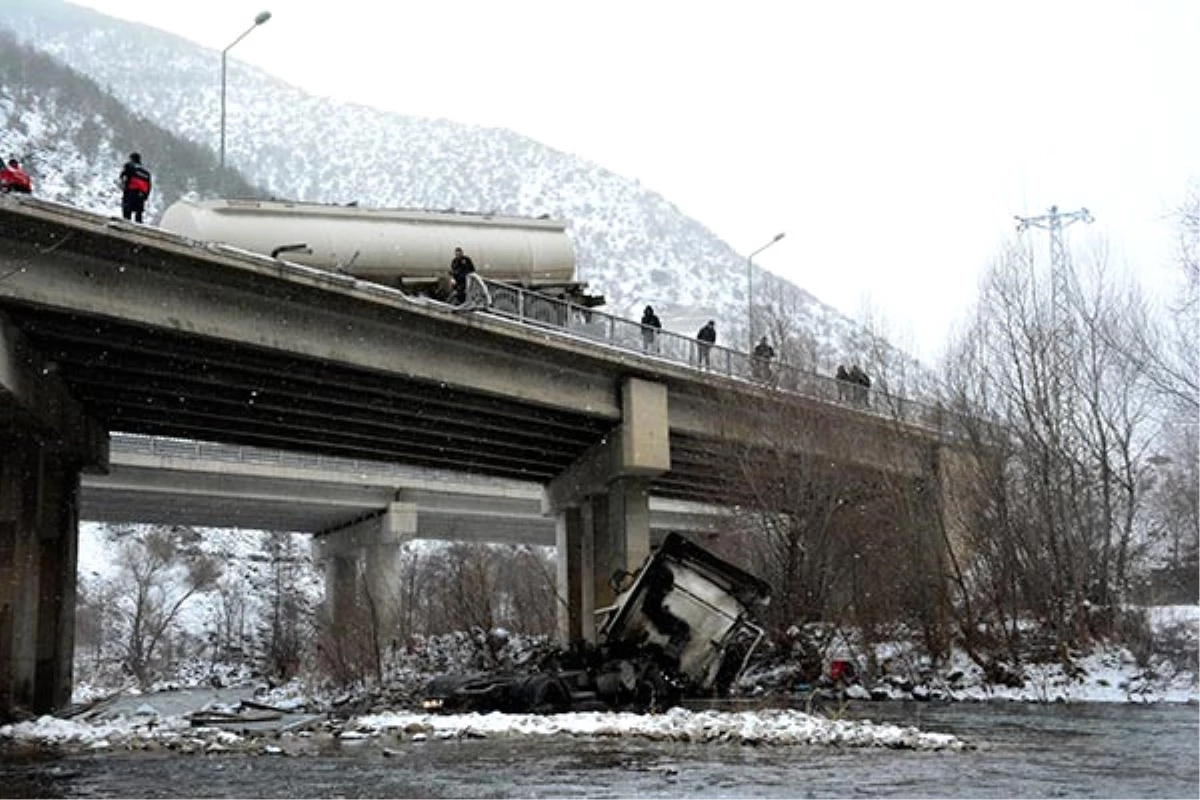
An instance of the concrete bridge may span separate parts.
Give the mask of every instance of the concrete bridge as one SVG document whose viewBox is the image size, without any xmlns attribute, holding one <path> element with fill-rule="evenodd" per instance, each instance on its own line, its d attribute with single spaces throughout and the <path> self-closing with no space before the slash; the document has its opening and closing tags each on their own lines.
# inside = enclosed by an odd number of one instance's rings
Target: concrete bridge
<svg viewBox="0 0 1200 800">
<path fill-rule="evenodd" d="M 409 538 L 511 544 L 555 545 L 555 522 L 542 512 L 543 490 L 540 484 L 390 463 L 234 445 L 114 433 L 110 439 L 108 472 L 81 476 L 80 521 L 112 523 L 177 525 L 307 533 L 326 544 L 360 523 L 403 508 L 413 515 L 415 527 Z M 711 533 L 727 511 L 715 505 L 653 497 L 649 499 L 652 539 L 659 542 L 668 532 Z"/>
<path fill-rule="evenodd" d="M 81 479 L 80 520 L 90 522 L 175 525 L 312 533 L 314 561 L 326 569 L 328 595 L 347 590 L 336 583 L 354 575 L 360 560 L 372 564 L 365 576 L 371 597 L 389 598 L 398 584 L 402 545 L 414 539 L 556 546 L 556 521 L 542 512 L 543 488 L 537 484 L 405 465 L 251 447 L 114 433 L 110 438 L 108 471 L 104 474 L 85 474 Z M 714 505 L 652 497 L 649 501 L 651 543 L 657 545 L 671 532 L 709 535 L 728 512 Z"/>
<path fill-rule="evenodd" d="M 591 637 L 592 611 L 612 599 L 606 576 L 638 567 L 650 549 L 651 499 L 707 502 L 720 497 L 728 479 L 719 457 L 722 446 L 779 447 L 762 440 L 763 419 L 773 411 L 802 415 L 807 422 L 787 443 L 790 453 L 840 469 L 885 470 L 942 485 L 944 443 L 929 414 L 886 416 L 835 402 L 833 381 L 782 381 L 776 389 L 747 379 L 749 359 L 728 350 L 713 355 L 719 370 L 701 372 L 685 362 L 628 350 L 616 340 L 535 325 L 511 314 L 462 311 L 372 284 L 223 247 L 206 246 L 157 230 L 32 199 L 0 197 L 0 537 L 0 705 L 49 710 L 69 701 L 80 477 L 110 470 L 109 434 L 117 431 L 448 470 L 542 486 L 541 511 L 554 521 L 561 595 L 569 602 L 559 630 L 564 638 Z M 354 536 L 376 538 L 413 523 L 400 508 Z"/>
</svg>

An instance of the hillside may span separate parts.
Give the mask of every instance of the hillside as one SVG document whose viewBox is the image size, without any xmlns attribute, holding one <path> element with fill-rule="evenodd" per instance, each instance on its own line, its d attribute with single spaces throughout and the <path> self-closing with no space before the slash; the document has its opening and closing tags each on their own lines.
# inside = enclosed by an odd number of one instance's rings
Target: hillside
<svg viewBox="0 0 1200 800">
<path fill-rule="evenodd" d="M 515 132 L 402 115 L 310 95 L 231 58 L 227 102 L 227 162 L 246 178 L 227 182 L 229 193 L 257 193 L 296 200 L 557 217 L 566 221 L 575 244 L 581 278 L 609 299 L 610 312 L 636 317 L 646 302 L 656 306 L 667 330 L 691 335 L 706 318 L 716 318 L 723 344 L 746 342 L 746 258 L 659 194 L 587 160 L 545 146 Z M 0 77 L 0 145 L 30 162 L 39 194 L 96 210 L 114 211 L 112 179 L 128 151 L 138 148 L 155 171 L 161 188 L 150 209 L 153 220 L 171 200 L 184 194 L 215 195 L 221 92 L 213 73 L 220 54 L 155 29 L 119 20 L 57 0 L 1 0 L 0 33 L 7 27 L 19 41 L 85 77 L 101 93 L 83 98 L 57 90 L 73 79 L 32 59 L 23 73 L 9 68 Z M 841 361 L 878 362 L 879 343 L 855 323 L 799 287 L 765 272 L 755 277 L 755 303 L 772 315 L 782 359 L 827 371 Z M 163 138 L 156 129 L 178 135 L 179 139 Z M 35 94 L 24 87 L 44 84 Z"/>
</svg>

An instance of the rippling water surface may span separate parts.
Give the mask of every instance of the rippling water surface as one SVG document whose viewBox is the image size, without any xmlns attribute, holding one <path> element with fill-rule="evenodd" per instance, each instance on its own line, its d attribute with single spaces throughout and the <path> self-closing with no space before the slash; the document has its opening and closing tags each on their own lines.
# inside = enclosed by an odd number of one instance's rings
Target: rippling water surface
<svg viewBox="0 0 1200 800">
<path fill-rule="evenodd" d="M 0 764 L 0 795 L 56 797 L 364 797 L 432 798 L 521 797 L 693 797 L 697 798 L 778 797 L 1198 797 L 1200 790 L 1200 712 L 1191 706 L 880 703 L 849 706 L 836 712 L 848 717 L 903 724 L 956 735 L 977 745 L 969 752 L 922 752 L 814 747 L 760 747 L 663 743 L 634 739 L 580 740 L 565 738 L 409 742 L 387 738 L 333 746 L 318 754 L 298 758 L 234 755 L 189 756 L 135 753 L 69 757 L 29 764 Z"/>
</svg>

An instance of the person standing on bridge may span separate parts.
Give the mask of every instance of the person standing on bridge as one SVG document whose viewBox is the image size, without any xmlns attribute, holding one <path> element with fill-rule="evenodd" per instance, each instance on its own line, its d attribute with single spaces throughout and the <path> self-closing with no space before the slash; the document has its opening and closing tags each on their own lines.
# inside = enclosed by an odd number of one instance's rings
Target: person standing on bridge
<svg viewBox="0 0 1200 800">
<path fill-rule="evenodd" d="M 662 326 L 661 321 L 654 311 L 651 305 L 646 305 L 641 321 L 644 350 L 646 352 L 659 352 L 657 336 Z"/>
<path fill-rule="evenodd" d="M 767 337 L 763 336 L 754 349 L 753 353 L 752 368 L 755 379 L 764 382 L 770 382 L 772 377 L 771 368 L 771 361 L 775 355 L 775 350 L 769 343 Z"/>
<path fill-rule="evenodd" d="M 466 301 L 468 276 L 475 271 L 475 267 L 470 257 L 465 255 L 461 247 L 456 247 L 450 268 L 451 275 L 454 283 L 453 294 L 453 303 L 460 305 Z"/>
<path fill-rule="evenodd" d="M 142 223 L 146 200 L 151 190 L 152 183 L 150 171 L 142 163 L 140 153 L 133 152 L 124 166 L 119 178 L 119 183 L 123 192 L 122 201 L 122 214 L 124 219 Z"/>
<path fill-rule="evenodd" d="M 7 163 L 0 171 L 0 193 L 20 193 L 31 194 L 32 188 L 30 177 L 20 166 L 16 158 L 10 158 Z"/>
<path fill-rule="evenodd" d="M 697 333 L 697 344 L 698 366 L 704 369 L 710 368 L 710 352 L 716 340 L 716 335 L 715 324 L 713 320 L 709 320 Z"/>
<path fill-rule="evenodd" d="M 864 406 L 869 404 L 869 393 L 871 381 L 868 375 L 855 363 L 850 369 L 848 375 L 849 381 L 855 385 L 853 388 L 855 401 Z"/>
<path fill-rule="evenodd" d="M 851 381 L 849 373 L 843 364 L 839 364 L 836 373 L 836 378 L 838 382 L 838 397 L 840 401 L 846 401 L 852 392 Z"/>
</svg>

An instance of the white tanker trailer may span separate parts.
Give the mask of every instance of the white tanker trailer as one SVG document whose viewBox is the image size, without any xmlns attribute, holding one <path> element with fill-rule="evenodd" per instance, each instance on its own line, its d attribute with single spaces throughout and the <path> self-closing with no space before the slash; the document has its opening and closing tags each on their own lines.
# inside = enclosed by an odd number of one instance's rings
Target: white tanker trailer
<svg viewBox="0 0 1200 800">
<path fill-rule="evenodd" d="M 166 210 L 159 224 L 163 229 L 199 241 L 219 243 L 321 269 L 336 271 L 410 292 L 444 298 L 449 289 L 449 265 L 456 247 L 462 247 L 482 278 L 509 283 L 591 307 L 603 304 L 603 298 L 586 295 L 586 283 L 577 282 L 573 246 L 562 221 L 486 214 L 397 209 L 381 209 L 283 201 L 220 199 L 203 201 L 178 200 Z"/>
</svg>

